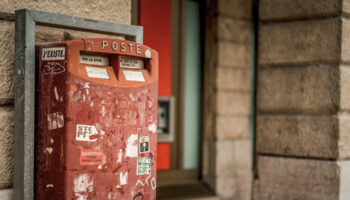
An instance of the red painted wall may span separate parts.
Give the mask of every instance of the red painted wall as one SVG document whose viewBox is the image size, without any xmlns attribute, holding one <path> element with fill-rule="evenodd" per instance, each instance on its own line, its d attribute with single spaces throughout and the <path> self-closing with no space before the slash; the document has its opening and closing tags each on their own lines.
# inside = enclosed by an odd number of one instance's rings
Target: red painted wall
<svg viewBox="0 0 350 200">
<path fill-rule="evenodd" d="M 159 96 L 171 96 L 171 73 L 172 65 L 171 67 L 172 59 L 172 23 L 171 0 L 140 0 L 139 21 L 140 25 L 144 27 L 144 44 L 148 45 L 152 48 L 158 51 L 159 55 Z"/>
<path fill-rule="evenodd" d="M 171 8 L 172 0 L 139 0 L 139 24 L 144 27 L 144 44 L 148 45 L 152 48 L 158 51 L 159 55 L 159 96 L 171 96 L 172 94 L 171 90 L 172 86 L 172 77 L 171 73 L 172 69 L 172 10 Z M 158 143 L 157 151 L 158 155 L 157 164 L 157 170 L 165 170 L 170 169 L 170 143 Z"/>
</svg>

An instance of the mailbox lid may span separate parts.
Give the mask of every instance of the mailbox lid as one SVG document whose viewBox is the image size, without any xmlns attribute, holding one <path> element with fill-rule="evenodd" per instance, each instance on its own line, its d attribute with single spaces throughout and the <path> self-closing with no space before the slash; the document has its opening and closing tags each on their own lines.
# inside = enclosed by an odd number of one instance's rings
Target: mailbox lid
<svg viewBox="0 0 350 200">
<path fill-rule="evenodd" d="M 67 69 L 72 74 L 97 83 L 114 86 L 123 87 L 133 87 L 142 86 L 158 81 L 158 52 L 148 46 L 125 40 L 111 39 L 94 38 L 92 39 L 76 40 L 67 42 L 67 47 L 69 51 L 68 64 Z M 108 65 L 100 65 L 98 66 L 91 64 L 82 63 L 80 59 L 81 55 L 89 56 L 93 57 L 98 56 L 108 59 Z M 134 67 L 126 68 L 122 63 L 126 60 L 136 60 L 143 61 L 144 65 L 144 69 L 139 69 Z M 98 74 L 100 70 L 105 70 L 109 75 L 101 78 L 93 78 L 93 73 Z M 89 71 L 92 72 L 89 76 Z"/>
</svg>

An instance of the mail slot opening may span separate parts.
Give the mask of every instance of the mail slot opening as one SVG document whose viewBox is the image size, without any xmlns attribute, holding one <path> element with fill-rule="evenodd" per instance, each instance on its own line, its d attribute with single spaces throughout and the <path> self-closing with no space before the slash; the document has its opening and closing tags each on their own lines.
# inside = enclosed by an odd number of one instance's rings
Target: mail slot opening
<svg viewBox="0 0 350 200">
<path fill-rule="evenodd" d="M 101 66 L 109 66 L 109 56 L 107 55 L 93 54 L 84 52 L 80 52 L 80 64 L 96 65 Z"/>
<path fill-rule="evenodd" d="M 144 59 L 136 57 L 128 56 L 120 56 L 120 66 L 121 68 L 138 69 L 145 69 L 145 64 Z"/>
</svg>

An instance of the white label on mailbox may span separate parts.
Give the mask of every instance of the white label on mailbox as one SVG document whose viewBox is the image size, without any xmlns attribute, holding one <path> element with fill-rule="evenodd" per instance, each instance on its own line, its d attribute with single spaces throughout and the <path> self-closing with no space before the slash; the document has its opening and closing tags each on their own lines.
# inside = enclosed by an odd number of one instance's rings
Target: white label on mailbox
<svg viewBox="0 0 350 200">
<path fill-rule="evenodd" d="M 126 80 L 129 81 L 134 81 L 145 82 L 145 80 L 143 75 L 141 71 L 135 71 L 123 70 L 124 75 Z"/>
<path fill-rule="evenodd" d="M 109 60 L 108 56 L 94 55 L 84 54 L 80 54 L 80 63 L 83 64 L 97 65 L 104 66 L 108 66 L 109 64 Z"/>
<path fill-rule="evenodd" d="M 144 60 L 139 58 L 127 56 L 120 56 L 120 67 L 124 68 L 139 69 L 144 69 Z"/>
<path fill-rule="evenodd" d="M 56 47 L 54 48 L 43 48 L 42 51 L 42 60 L 64 60 L 65 58 L 65 47 Z"/>
<path fill-rule="evenodd" d="M 109 76 L 106 68 L 102 68 L 92 67 L 85 66 L 88 77 L 92 78 L 109 79 Z"/>
<path fill-rule="evenodd" d="M 139 175 L 150 174 L 151 172 L 151 158 L 147 157 L 138 157 L 137 162 L 137 175 Z"/>
<path fill-rule="evenodd" d="M 83 125 L 77 124 L 76 131 L 76 140 L 79 141 L 96 141 L 99 135 L 99 134 L 95 126 L 89 125 Z"/>
</svg>

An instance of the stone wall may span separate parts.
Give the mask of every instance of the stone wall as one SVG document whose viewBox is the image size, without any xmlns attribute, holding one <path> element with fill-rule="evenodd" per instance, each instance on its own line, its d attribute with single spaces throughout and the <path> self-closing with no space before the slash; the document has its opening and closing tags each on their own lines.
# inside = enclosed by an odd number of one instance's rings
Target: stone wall
<svg viewBox="0 0 350 200">
<path fill-rule="evenodd" d="M 11 199 L 12 188 L 13 162 L 13 154 L 12 150 L 13 146 L 13 83 L 14 46 L 14 10 L 25 8 L 83 17 L 91 18 L 100 20 L 117 22 L 126 24 L 130 24 L 131 20 L 131 1 L 127 0 L 84 1 L 80 0 L 73 1 L 67 0 L 60 0 L 56 1 L 50 0 L 39 1 L 23 0 L 14 0 L 12 1 L 5 1 L 1 4 L 0 11 L 0 72 L 1 76 L 0 83 L 0 199 L 4 200 Z M 85 32 L 75 31 L 37 26 L 36 35 L 36 43 L 55 41 L 60 41 L 77 38 L 86 37 L 94 37 L 103 36 L 114 37 L 109 35 L 93 34 Z"/>
<path fill-rule="evenodd" d="M 252 171 L 252 143 L 249 136 L 250 118 L 251 113 L 252 67 L 253 63 L 252 46 L 253 42 L 252 33 L 252 2 L 248 0 L 207 0 L 206 33 L 206 42 L 204 83 L 204 118 L 205 129 L 204 144 L 203 175 L 204 179 L 221 199 L 251 200 Z"/>
<path fill-rule="evenodd" d="M 259 0 L 259 7 L 258 69 L 257 92 L 257 128 L 256 137 L 257 177 L 254 184 L 254 200 L 294 199 L 341 200 L 348 199 L 350 195 L 349 168 L 350 143 L 349 130 L 349 91 L 350 84 L 349 63 L 350 59 L 349 42 L 349 0 L 308 0 Z"/>
</svg>

